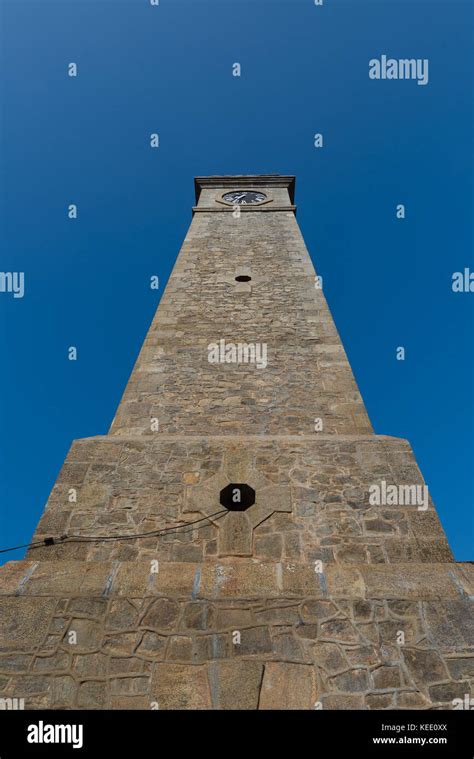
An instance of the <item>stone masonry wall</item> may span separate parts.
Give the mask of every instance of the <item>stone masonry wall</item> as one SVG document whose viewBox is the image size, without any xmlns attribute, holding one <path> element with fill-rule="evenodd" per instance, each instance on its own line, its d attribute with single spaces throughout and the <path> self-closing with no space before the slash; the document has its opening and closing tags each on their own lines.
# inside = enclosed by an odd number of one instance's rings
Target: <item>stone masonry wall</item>
<svg viewBox="0 0 474 759">
<path fill-rule="evenodd" d="M 473 571 L 472 565 L 437 564 L 328 566 L 324 574 L 317 574 L 307 564 L 223 561 L 201 564 L 165 563 L 153 574 L 151 562 L 12 562 L 3 569 L 0 602 L 0 697 L 25 698 L 25 708 L 204 709 L 357 709 L 454 708 L 453 700 L 471 697 L 474 680 L 474 631 L 467 618 Z"/>
<path fill-rule="evenodd" d="M 202 188 L 194 218 L 108 435 L 73 442 L 33 539 L 62 538 L 54 544 L 31 548 L 24 561 L 10 562 L 0 569 L 0 708 L 11 708 L 15 699 L 24 699 L 25 709 L 367 709 L 450 708 L 472 694 L 474 675 L 474 627 L 471 614 L 473 566 L 455 563 L 431 499 L 425 508 L 411 499 L 374 503 L 370 498 L 372 486 L 421 487 L 425 485 L 408 441 L 374 434 L 322 291 L 315 287 L 315 274 L 292 210 L 292 178 L 237 178 L 235 186 L 257 184 L 274 202 L 234 217 L 218 197 L 235 179 L 201 179 Z M 226 342 L 265 343 L 268 348 L 268 366 L 208 363 L 208 344 L 223 338 Z M 255 495 L 247 510 L 225 510 L 221 493 L 232 483 L 245 484 Z M 250 282 L 235 282 L 244 271 Z"/>
<path fill-rule="evenodd" d="M 314 430 L 314 418 L 323 418 L 326 434 L 368 434 L 372 429 L 349 364 L 321 289 L 315 288 L 315 273 L 293 212 L 244 212 L 235 220 L 230 212 L 196 213 L 141 351 L 111 428 L 111 434 L 153 436 L 149 419 L 158 418 L 162 433 L 183 433 L 195 435 L 272 434 L 308 434 Z M 207 346 L 223 338 L 226 342 L 265 343 L 268 347 L 268 364 L 264 371 L 251 364 L 209 364 Z M 234 280 L 240 266 L 248 268 L 252 278 L 250 284 L 243 288 Z M 210 202 L 208 194 L 204 193 L 200 202 Z M 280 191 L 289 203 L 287 190 Z"/>
<path fill-rule="evenodd" d="M 452 555 L 431 499 L 426 512 L 413 505 L 371 506 L 368 489 L 375 483 L 420 484 L 424 482 L 407 441 L 379 436 L 345 438 L 330 436 L 244 438 L 190 438 L 157 434 L 154 440 L 107 436 L 76 441 L 68 455 L 35 534 L 34 541 L 53 535 L 113 535 L 142 533 L 195 520 L 223 510 L 218 498 L 221 490 L 229 482 L 243 482 L 255 485 L 256 503 L 247 513 L 252 520 L 248 548 L 236 549 L 236 555 L 250 555 L 260 560 L 353 563 L 385 563 L 434 561 L 452 561 Z M 133 541 L 110 543 L 67 543 L 31 550 L 29 557 L 44 559 L 131 560 L 157 557 L 167 561 L 205 561 L 227 553 L 219 541 L 234 515 L 225 513 L 210 522 L 202 522 L 194 529 Z M 67 500 L 72 489 L 77 496 L 73 504 Z"/>
</svg>

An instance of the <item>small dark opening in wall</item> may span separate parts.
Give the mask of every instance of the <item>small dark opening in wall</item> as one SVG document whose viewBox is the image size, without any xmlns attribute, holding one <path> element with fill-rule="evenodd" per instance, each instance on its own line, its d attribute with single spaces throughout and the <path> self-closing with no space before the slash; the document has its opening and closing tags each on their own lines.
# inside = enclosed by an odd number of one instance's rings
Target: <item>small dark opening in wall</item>
<svg viewBox="0 0 474 759">
<path fill-rule="evenodd" d="M 220 503 L 229 511 L 245 511 L 255 503 L 255 490 L 249 485 L 241 483 L 240 484 L 230 483 L 224 489 L 220 491 Z"/>
<path fill-rule="evenodd" d="M 238 282 L 247 282 L 251 281 L 251 277 L 247 275 L 239 275 L 235 277 L 235 280 Z"/>
</svg>

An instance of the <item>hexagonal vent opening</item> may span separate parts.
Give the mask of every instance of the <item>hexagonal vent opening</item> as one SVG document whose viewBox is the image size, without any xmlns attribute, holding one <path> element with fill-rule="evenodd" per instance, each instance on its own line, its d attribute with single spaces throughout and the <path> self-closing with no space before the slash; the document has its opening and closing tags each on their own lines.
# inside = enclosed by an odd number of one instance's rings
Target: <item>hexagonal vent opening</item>
<svg viewBox="0 0 474 759">
<path fill-rule="evenodd" d="M 239 275 L 235 277 L 235 280 L 238 282 L 247 282 L 251 281 L 251 276 L 245 275 Z"/>
<path fill-rule="evenodd" d="M 251 486 L 241 483 L 231 483 L 220 491 L 220 504 L 230 511 L 245 511 L 255 503 L 255 491 Z"/>
</svg>

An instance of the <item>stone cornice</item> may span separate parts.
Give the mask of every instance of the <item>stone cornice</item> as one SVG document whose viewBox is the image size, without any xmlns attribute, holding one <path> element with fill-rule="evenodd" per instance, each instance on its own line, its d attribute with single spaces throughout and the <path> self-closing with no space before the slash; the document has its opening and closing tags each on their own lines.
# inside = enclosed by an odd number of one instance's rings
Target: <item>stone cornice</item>
<svg viewBox="0 0 474 759">
<path fill-rule="evenodd" d="M 0 568 L 0 597 L 14 597 L 21 603 L 27 603 L 27 597 L 46 597 L 83 596 L 94 598 L 115 597 L 146 598 L 160 595 L 199 600 L 282 599 L 304 598 L 365 600 L 372 599 L 432 601 L 438 603 L 442 600 L 467 603 L 472 593 L 473 566 L 467 562 L 371 564 L 346 564 L 326 563 L 324 575 L 316 573 L 313 564 L 293 561 L 273 562 L 244 562 L 239 557 L 224 557 L 200 563 L 186 562 L 163 562 L 158 574 L 150 575 L 150 561 L 93 561 L 28 559 L 10 562 Z"/>
<path fill-rule="evenodd" d="M 292 212 L 296 214 L 296 205 L 277 206 L 272 204 L 267 206 L 260 205 L 250 206 L 239 206 L 239 210 L 244 213 L 251 212 Z M 192 209 L 193 216 L 196 213 L 209 213 L 234 212 L 234 207 L 202 206 L 194 206 Z"/>
<path fill-rule="evenodd" d="M 295 176 L 291 175 L 267 174 L 269 175 L 225 175 L 199 176 L 194 179 L 196 198 L 196 204 L 198 203 L 200 194 L 203 188 L 247 188 L 255 188 L 272 187 L 287 188 L 291 203 L 294 204 Z"/>
</svg>

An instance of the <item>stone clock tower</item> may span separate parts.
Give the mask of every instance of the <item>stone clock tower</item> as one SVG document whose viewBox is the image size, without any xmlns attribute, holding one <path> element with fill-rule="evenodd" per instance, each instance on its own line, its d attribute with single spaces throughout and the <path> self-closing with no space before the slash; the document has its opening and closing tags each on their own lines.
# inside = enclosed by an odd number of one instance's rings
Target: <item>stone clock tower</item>
<svg viewBox="0 0 474 759">
<path fill-rule="evenodd" d="M 469 692 L 473 675 L 473 626 L 469 619 L 471 565 L 455 563 L 408 442 L 374 433 L 295 218 L 294 176 L 198 176 L 192 223 L 108 434 L 74 442 L 54 487 L 26 559 L 5 565 L 0 572 L 0 696 L 8 709 L 14 699 L 25 699 L 25 708 L 174 709 L 320 709 L 451 708 Z"/>
</svg>

